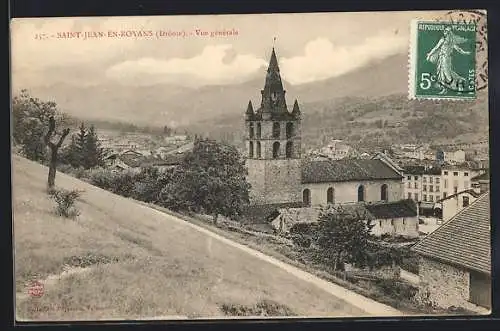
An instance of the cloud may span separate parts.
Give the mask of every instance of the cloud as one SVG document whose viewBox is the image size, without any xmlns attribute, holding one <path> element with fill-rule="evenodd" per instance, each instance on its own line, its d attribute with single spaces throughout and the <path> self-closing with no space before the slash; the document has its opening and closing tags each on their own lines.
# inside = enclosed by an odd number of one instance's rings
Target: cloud
<svg viewBox="0 0 500 331">
<path fill-rule="evenodd" d="M 397 54 L 405 51 L 408 45 L 408 38 L 405 36 L 392 31 L 383 33 L 367 38 L 360 44 L 339 47 L 326 38 L 318 38 L 307 43 L 303 55 L 287 58 L 280 59 L 280 66 L 283 77 L 289 83 L 294 85 L 316 81 L 338 76 L 363 66 L 374 60 L 386 58 L 391 55 Z"/>
<path fill-rule="evenodd" d="M 111 67 L 106 72 L 106 77 L 125 83 L 130 82 L 143 85 L 162 83 L 172 83 L 191 86 L 197 86 L 209 84 L 229 84 L 245 80 L 257 71 L 267 65 L 266 61 L 253 55 L 247 54 L 239 54 L 233 49 L 232 45 L 223 44 L 221 45 L 210 45 L 205 47 L 200 54 L 190 58 L 173 58 L 166 60 L 149 57 L 145 57 L 137 60 L 131 60 L 122 62 Z"/>
</svg>

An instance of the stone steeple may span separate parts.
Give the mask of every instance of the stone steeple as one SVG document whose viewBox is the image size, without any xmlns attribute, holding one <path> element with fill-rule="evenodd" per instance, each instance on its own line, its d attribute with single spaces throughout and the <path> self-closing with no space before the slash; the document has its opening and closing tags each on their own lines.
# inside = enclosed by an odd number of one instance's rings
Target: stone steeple
<svg viewBox="0 0 500 331">
<path fill-rule="evenodd" d="M 297 99 L 296 98 L 293 106 L 292 114 L 295 118 L 299 118 L 301 114 L 298 103 Z"/>
<path fill-rule="evenodd" d="M 250 100 L 248 104 L 247 109 L 245 115 L 246 113 L 247 118 L 251 118 L 254 114 L 253 106 L 251 100 Z"/>
<path fill-rule="evenodd" d="M 287 109 L 285 95 L 286 91 L 284 90 L 281 78 L 280 73 L 278 62 L 276 54 L 275 49 L 273 48 L 266 76 L 264 88 L 261 92 L 262 97 L 261 106 L 263 113 L 280 113 L 287 112 Z"/>
<path fill-rule="evenodd" d="M 251 101 L 248 104 L 245 115 L 245 125 L 246 165 L 248 170 L 247 181 L 251 185 L 250 196 L 250 203 L 255 205 L 296 202 L 302 200 L 302 185 L 301 180 L 302 176 L 301 141 L 301 117 L 297 100 L 293 107 L 293 112 L 288 111 L 283 83 L 281 77 L 277 56 L 273 46 L 270 58 L 264 85 L 261 91 L 261 102 L 260 107 L 254 111 Z"/>
</svg>

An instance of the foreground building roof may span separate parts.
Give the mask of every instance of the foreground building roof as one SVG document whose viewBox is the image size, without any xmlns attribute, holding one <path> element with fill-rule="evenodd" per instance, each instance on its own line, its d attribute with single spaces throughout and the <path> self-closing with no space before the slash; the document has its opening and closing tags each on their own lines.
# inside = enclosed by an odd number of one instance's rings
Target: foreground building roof
<svg viewBox="0 0 500 331">
<path fill-rule="evenodd" d="M 421 255 L 430 258 L 449 264 L 461 266 L 465 268 L 485 273 L 491 274 L 491 238 L 490 225 L 491 221 L 490 212 L 490 197 L 488 192 L 480 197 L 469 206 L 461 211 L 451 219 L 412 247 L 412 250 Z"/>
</svg>

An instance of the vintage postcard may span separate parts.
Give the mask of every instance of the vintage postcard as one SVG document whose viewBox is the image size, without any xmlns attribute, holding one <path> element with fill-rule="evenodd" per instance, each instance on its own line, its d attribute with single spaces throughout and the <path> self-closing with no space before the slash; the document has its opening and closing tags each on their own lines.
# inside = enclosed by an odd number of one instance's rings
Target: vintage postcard
<svg viewBox="0 0 500 331">
<path fill-rule="evenodd" d="M 379 317 L 465 315 L 486 315 L 491 311 L 488 80 L 486 10 L 363 12 L 187 16 L 20 18 L 11 21 L 13 234 L 16 284 L 15 305 L 16 321 L 153 320 Z"/>
</svg>

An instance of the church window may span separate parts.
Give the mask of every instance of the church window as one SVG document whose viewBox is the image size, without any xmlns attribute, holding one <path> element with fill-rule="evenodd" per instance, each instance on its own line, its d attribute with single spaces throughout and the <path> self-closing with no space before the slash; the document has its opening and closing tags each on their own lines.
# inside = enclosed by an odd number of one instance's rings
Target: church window
<svg viewBox="0 0 500 331">
<path fill-rule="evenodd" d="M 293 143 L 290 141 L 286 143 L 286 158 L 291 158 L 293 153 Z"/>
<path fill-rule="evenodd" d="M 365 187 L 362 185 L 361 184 L 358 188 L 358 201 L 360 202 L 365 201 Z"/>
<path fill-rule="evenodd" d="M 257 131 L 256 129 L 257 133 L 256 131 L 257 138 L 261 138 L 261 124 L 259 121 L 257 124 Z"/>
<path fill-rule="evenodd" d="M 249 144 L 249 158 L 253 158 L 254 154 L 254 146 L 252 141 L 250 141 Z"/>
<path fill-rule="evenodd" d="M 280 143 L 278 142 L 274 142 L 273 147 L 273 158 L 278 158 L 280 153 Z"/>
<path fill-rule="evenodd" d="M 294 134 L 294 126 L 292 122 L 288 122 L 286 126 L 286 137 L 288 138 L 292 138 Z"/>
<path fill-rule="evenodd" d="M 256 144 L 256 152 L 257 158 L 261 158 L 261 143 L 258 141 Z"/>
<path fill-rule="evenodd" d="M 309 206 L 311 202 L 311 195 L 310 190 L 306 188 L 306 189 L 303 190 L 303 203 L 307 206 Z"/>
<path fill-rule="evenodd" d="M 384 201 L 388 201 L 388 188 L 387 184 L 383 184 L 381 187 L 381 200 Z"/>
<path fill-rule="evenodd" d="M 254 124 L 252 123 L 250 123 L 249 134 L 249 135 L 251 139 L 254 138 Z"/>
<path fill-rule="evenodd" d="M 334 189 L 331 187 L 327 189 L 327 203 L 332 204 L 334 203 Z"/>
<path fill-rule="evenodd" d="M 274 122 L 273 125 L 273 130 L 272 134 L 273 138 L 280 138 L 281 129 L 280 127 L 280 123 L 278 122 Z"/>
</svg>

